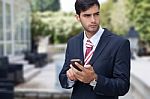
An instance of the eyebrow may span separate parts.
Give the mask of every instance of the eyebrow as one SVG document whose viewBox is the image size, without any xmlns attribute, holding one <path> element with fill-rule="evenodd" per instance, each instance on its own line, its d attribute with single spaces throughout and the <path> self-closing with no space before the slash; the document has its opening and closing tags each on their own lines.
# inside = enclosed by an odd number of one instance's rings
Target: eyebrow
<svg viewBox="0 0 150 99">
<path fill-rule="evenodd" d="M 86 15 L 89 16 L 90 15 L 99 14 L 100 12 L 98 10 L 98 12 L 90 14 L 87 13 L 87 14 L 86 13 L 82 15 Z"/>
</svg>

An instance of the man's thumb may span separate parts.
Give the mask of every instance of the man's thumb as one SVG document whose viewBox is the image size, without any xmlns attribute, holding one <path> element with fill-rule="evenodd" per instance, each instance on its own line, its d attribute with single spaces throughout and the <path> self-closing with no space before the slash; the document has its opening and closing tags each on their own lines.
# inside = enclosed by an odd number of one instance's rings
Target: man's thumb
<svg viewBox="0 0 150 99">
<path fill-rule="evenodd" d="M 90 65 L 84 65 L 85 68 L 90 68 L 92 66 Z"/>
</svg>

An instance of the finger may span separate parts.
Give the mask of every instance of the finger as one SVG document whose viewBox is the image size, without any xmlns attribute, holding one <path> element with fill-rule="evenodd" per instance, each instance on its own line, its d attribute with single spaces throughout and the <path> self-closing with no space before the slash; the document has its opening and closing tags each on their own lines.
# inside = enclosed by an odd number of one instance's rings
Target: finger
<svg viewBox="0 0 150 99">
<path fill-rule="evenodd" d="M 72 78 L 75 79 L 75 75 L 73 71 L 70 69 L 70 71 L 69 71 Z"/>
<path fill-rule="evenodd" d="M 71 80 L 75 80 L 76 79 L 71 69 L 68 71 L 67 70 L 68 74 L 68 78 Z"/>
<path fill-rule="evenodd" d="M 73 72 L 72 74 L 71 69 L 68 71 L 70 76 L 73 76 Z"/>
<path fill-rule="evenodd" d="M 75 65 L 80 69 L 82 70 L 80 71 L 84 70 L 84 69 L 83 65 L 82 65 L 77 62 L 75 62 Z"/>
<path fill-rule="evenodd" d="M 89 70 L 93 70 L 93 67 L 90 65 L 84 65 L 85 70 L 88 69 Z"/>
<path fill-rule="evenodd" d="M 93 66 L 89 65 L 84 65 L 85 68 L 91 68 Z"/>
<path fill-rule="evenodd" d="M 77 69 L 72 66 L 71 67 L 71 68 L 74 74 L 75 78 L 79 77 L 77 78 L 79 78 L 80 75 L 82 78 L 83 74 L 82 75 L 83 72 L 82 71 L 78 71 Z"/>
<path fill-rule="evenodd" d="M 67 71 L 67 75 L 70 79 L 71 75 L 70 70 Z"/>
<path fill-rule="evenodd" d="M 78 71 L 72 66 L 74 65 L 70 64 L 70 69 L 75 72 Z"/>
<path fill-rule="evenodd" d="M 70 64 L 71 70 L 75 73 L 77 73 L 79 71 L 71 65 Z"/>
<path fill-rule="evenodd" d="M 67 77 L 70 79 L 71 79 L 70 76 L 69 69 L 66 73 Z"/>
<path fill-rule="evenodd" d="M 73 64 L 70 64 L 70 68 L 72 65 Z"/>
<path fill-rule="evenodd" d="M 80 74 L 76 73 L 74 75 L 76 79 L 81 80 L 82 78 L 82 76 Z"/>
</svg>

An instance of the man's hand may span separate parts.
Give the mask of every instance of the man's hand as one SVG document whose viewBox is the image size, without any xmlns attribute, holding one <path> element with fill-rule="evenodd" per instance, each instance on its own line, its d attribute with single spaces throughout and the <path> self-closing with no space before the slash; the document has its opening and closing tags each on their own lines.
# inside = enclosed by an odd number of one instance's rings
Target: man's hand
<svg viewBox="0 0 150 99">
<path fill-rule="evenodd" d="M 69 80 L 70 79 L 72 81 L 73 81 L 77 80 L 74 74 L 74 73 L 71 68 L 66 72 L 66 74 Z"/>
<path fill-rule="evenodd" d="M 75 65 L 79 67 L 82 71 L 79 71 L 72 66 L 71 65 L 71 69 L 74 73 L 75 78 L 84 83 L 89 83 L 95 79 L 97 79 L 97 76 L 92 66 L 91 65 L 87 65 L 83 66 L 79 64 L 76 62 L 75 61 Z"/>
</svg>

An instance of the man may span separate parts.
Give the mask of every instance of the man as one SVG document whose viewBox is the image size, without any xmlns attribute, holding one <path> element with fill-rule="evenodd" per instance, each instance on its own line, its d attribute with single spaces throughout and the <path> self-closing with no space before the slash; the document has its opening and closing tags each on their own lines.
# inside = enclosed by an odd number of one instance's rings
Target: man
<svg viewBox="0 0 150 99">
<path fill-rule="evenodd" d="M 71 97 L 71 99 L 118 99 L 118 95 L 119 96 L 125 95 L 128 92 L 130 84 L 130 52 L 129 41 L 114 34 L 113 34 L 108 30 L 104 28 L 104 29 L 99 26 L 100 22 L 99 13 L 100 6 L 98 0 L 76 0 L 75 4 L 76 16 L 77 20 L 80 22 L 83 27 L 84 31 L 70 39 L 67 44 L 65 62 L 61 71 L 59 75 L 59 79 L 62 87 L 65 88 L 72 88 L 73 86 L 73 91 Z M 75 61 L 75 65 L 81 70 L 77 70 L 72 64 L 71 66 L 71 60 L 74 59 L 81 59 L 82 61 L 82 65 Z"/>
</svg>

